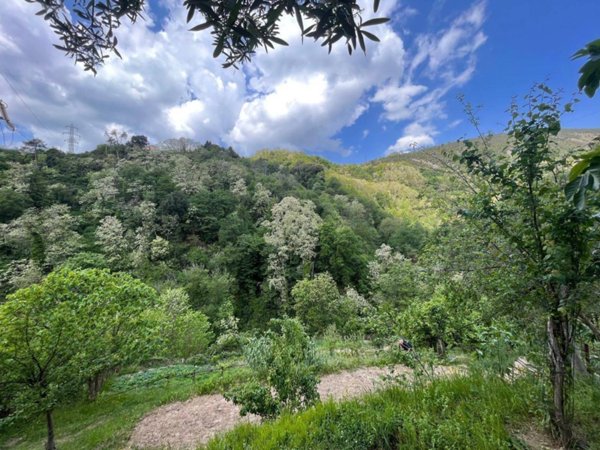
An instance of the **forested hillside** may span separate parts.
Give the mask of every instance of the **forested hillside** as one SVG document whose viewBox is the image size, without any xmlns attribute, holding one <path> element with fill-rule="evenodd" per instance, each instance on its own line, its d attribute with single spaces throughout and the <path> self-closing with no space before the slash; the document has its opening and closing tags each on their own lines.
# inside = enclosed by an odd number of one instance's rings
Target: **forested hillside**
<svg viewBox="0 0 600 450">
<path fill-rule="evenodd" d="M 146 145 L 109 143 L 83 154 L 66 154 L 54 149 L 31 152 L 0 150 L 0 301 L 3 305 L 4 343 L 10 375 L 0 391 L 1 419 L 14 436 L 30 415 L 45 412 L 50 434 L 53 410 L 83 397 L 83 385 L 92 401 L 105 391 L 105 381 L 112 380 L 105 402 L 121 394 L 123 383 L 133 383 L 144 406 L 118 426 L 121 446 L 141 413 L 165 399 L 144 389 L 166 376 L 189 382 L 199 367 L 234 364 L 233 371 L 219 381 L 193 380 L 194 392 L 172 391 L 173 399 L 220 389 L 245 411 L 273 418 L 281 413 L 298 411 L 316 402 L 316 372 L 366 363 L 385 364 L 403 362 L 428 375 L 427 365 L 469 361 L 485 374 L 504 377 L 516 359 L 525 356 L 541 375 L 545 368 L 544 324 L 547 319 L 547 292 L 566 275 L 577 294 L 577 313 L 586 324 L 574 338 L 586 351 L 576 355 L 584 371 L 597 372 L 597 313 L 597 229 L 587 216 L 567 229 L 556 211 L 580 214 L 564 198 L 567 169 L 597 134 L 592 130 L 567 130 L 545 145 L 536 177 L 543 235 L 529 235 L 528 199 L 519 195 L 521 151 L 529 147 L 518 134 L 496 136 L 386 158 L 359 165 L 337 165 L 318 157 L 283 150 L 263 151 L 248 159 L 210 142 L 187 149 L 160 150 Z M 242 357 L 253 373 L 251 384 L 235 387 L 249 374 L 236 368 Z M 418 348 L 419 359 L 407 359 L 397 340 L 409 338 L 406 349 Z M 543 237 L 543 268 L 529 255 Z M 326 363 L 312 351 L 313 338 L 332 360 Z M 335 348 L 350 348 L 353 358 L 339 361 Z M 557 235 L 558 230 L 571 230 L 577 241 Z M 564 269 L 565 255 L 581 258 Z M 533 401 L 518 408 L 546 408 Z M 552 136 L 543 126 L 539 135 Z M 489 198 L 495 182 L 499 190 Z"/>
<path fill-rule="evenodd" d="M 34 155 L 12 151 L 1 152 L 2 286 L 3 296 L 40 279 L 45 274 L 63 265 L 73 268 L 106 268 L 116 271 L 126 271 L 160 289 L 183 286 L 195 307 L 216 321 L 220 310 L 230 302 L 243 327 L 263 325 L 282 311 L 275 280 L 281 278 L 290 288 L 305 275 L 329 271 L 339 289 L 352 288 L 365 295 L 370 289 L 368 264 L 375 259 L 375 251 L 384 243 L 408 257 L 416 258 L 428 235 L 439 222 L 439 214 L 426 196 L 418 193 L 427 187 L 428 179 L 410 164 L 393 162 L 371 166 L 338 167 L 322 159 L 284 151 L 264 152 L 250 159 L 238 157 L 235 152 L 209 143 L 190 151 L 157 151 L 122 145 L 103 145 L 89 154 L 69 155 L 56 150 L 40 151 Z"/>
</svg>

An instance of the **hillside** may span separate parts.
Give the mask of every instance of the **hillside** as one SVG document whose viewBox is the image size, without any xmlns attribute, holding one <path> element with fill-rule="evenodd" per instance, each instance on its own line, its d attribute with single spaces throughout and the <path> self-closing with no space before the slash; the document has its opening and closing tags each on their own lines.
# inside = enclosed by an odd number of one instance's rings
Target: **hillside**
<svg viewBox="0 0 600 450">
<path fill-rule="evenodd" d="M 590 210 L 578 210 L 565 198 L 563 185 L 573 161 L 562 159 L 596 137 L 596 130 L 566 130 L 557 136 L 555 148 L 535 160 L 540 171 L 523 170 L 519 158 L 506 159 L 506 136 L 492 136 L 482 158 L 485 171 L 470 174 L 447 157 L 462 150 L 458 143 L 388 157 L 357 165 L 338 165 L 319 157 L 281 150 L 259 152 L 249 159 L 209 142 L 188 151 L 160 151 L 131 144 L 104 144 L 87 154 L 66 154 L 54 149 L 28 153 L 0 149 L 0 447 L 34 449 L 56 437 L 62 449 L 85 449 L 165 446 L 223 448 L 396 448 L 400 441 L 412 448 L 528 448 L 529 443 L 556 445 L 546 431 L 549 384 L 546 375 L 548 304 L 557 305 L 555 284 L 577 273 L 577 289 L 566 301 L 577 299 L 581 323 L 574 342 L 588 353 L 573 357 L 585 372 L 598 373 L 597 301 L 597 230 Z M 590 442 L 597 442 L 597 383 L 590 377 L 571 392 L 578 411 L 575 433 Z M 385 389 L 362 399 L 318 403 L 328 389 L 370 391 L 374 385 Z M 251 423 L 265 417 L 263 425 L 244 424 L 237 413 L 252 413 Z M 343 425 L 324 435 L 334 422 Z M 470 419 L 481 416 L 486 426 Z M 229 435 L 216 436 L 237 426 Z"/>
</svg>

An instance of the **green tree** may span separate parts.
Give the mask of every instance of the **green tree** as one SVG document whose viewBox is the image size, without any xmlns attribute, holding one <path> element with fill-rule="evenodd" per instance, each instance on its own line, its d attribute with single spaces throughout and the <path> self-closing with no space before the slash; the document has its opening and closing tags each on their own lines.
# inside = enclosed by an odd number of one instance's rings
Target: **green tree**
<svg viewBox="0 0 600 450">
<path fill-rule="evenodd" d="M 241 414 L 255 413 L 267 418 L 274 418 L 284 412 L 292 413 L 306 408 L 319 400 L 319 395 L 317 390 L 319 365 L 314 345 L 297 319 L 272 319 L 270 330 L 260 337 L 250 339 L 244 351 L 247 362 L 254 372 L 253 379 L 247 383 L 225 394 L 226 398 L 241 406 Z"/>
<path fill-rule="evenodd" d="M 408 258 L 416 258 L 419 254 L 424 245 L 427 238 L 427 230 L 418 222 L 411 222 L 407 220 L 392 218 L 386 218 L 380 223 L 379 230 L 382 235 L 384 242 Z"/>
<path fill-rule="evenodd" d="M 439 286 L 430 299 L 423 301 L 416 300 L 410 304 L 406 310 L 401 313 L 398 319 L 399 323 L 400 333 L 416 343 L 436 349 L 438 355 L 444 356 L 448 345 L 469 344 L 476 340 L 477 327 L 481 324 L 481 314 L 473 305 L 466 302 L 464 298 L 455 296 L 443 286 Z"/>
<path fill-rule="evenodd" d="M 323 333 L 328 326 L 336 322 L 336 318 L 342 323 L 346 317 L 340 317 L 341 298 L 335 282 L 329 273 L 321 273 L 310 279 L 304 279 L 295 284 L 291 292 L 293 303 L 293 308 L 298 318 L 304 323 L 311 334 Z"/>
<path fill-rule="evenodd" d="M 223 53 L 226 57 L 225 67 L 249 60 L 260 46 L 267 50 L 275 45 L 288 45 L 279 36 L 278 24 L 283 16 L 295 16 L 303 36 L 320 40 L 331 49 L 334 42 L 344 39 L 350 53 L 359 47 L 366 52 L 365 38 L 378 41 L 377 37 L 365 29 L 390 20 L 381 18 L 363 21 L 361 16 L 362 10 L 356 0 L 340 2 L 325 2 L 310 0 L 302 2 L 279 0 L 264 2 L 237 0 L 227 2 L 220 0 L 208 0 L 203 2 L 184 0 L 184 6 L 188 9 L 187 22 L 191 21 L 196 13 L 201 15 L 204 22 L 193 27 L 191 32 L 211 28 L 214 39 L 214 57 Z M 85 69 L 95 72 L 112 51 L 118 56 L 116 31 L 124 19 L 134 22 L 141 16 L 145 5 L 145 0 L 118 2 L 107 0 L 75 0 L 72 6 L 73 14 L 68 13 L 64 7 L 64 0 L 26 0 L 31 3 L 37 3 L 42 7 L 37 15 L 43 15 L 62 42 L 54 46 L 84 65 Z M 374 11 L 378 9 L 380 0 L 374 0 Z M 305 21 L 311 25 L 305 27 Z"/>
<path fill-rule="evenodd" d="M 159 306 L 161 310 L 161 333 L 166 342 L 165 348 L 167 356 L 185 359 L 198 354 L 206 350 L 213 338 L 208 318 L 202 312 L 191 310 L 189 297 L 183 288 L 165 290 L 159 297 Z"/>
<path fill-rule="evenodd" d="M 209 317 L 212 322 L 219 320 L 219 310 L 224 303 L 231 300 L 234 283 L 230 275 L 227 273 L 217 271 L 211 272 L 207 269 L 199 267 L 191 267 L 182 272 L 180 280 L 190 298 L 190 303 L 193 309 L 201 311 Z"/>
<path fill-rule="evenodd" d="M 411 300 L 420 296 L 422 290 L 419 281 L 419 277 L 418 266 L 410 260 L 406 258 L 401 254 L 393 251 L 391 247 L 383 243 L 380 248 L 375 252 L 375 260 L 369 263 L 369 267 L 373 298 L 377 304 L 391 306 L 396 309 L 406 307 Z"/>
<path fill-rule="evenodd" d="M 32 205 L 32 201 L 29 196 L 11 189 L 3 188 L 0 191 L 0 223 L 5 223 L 17 218 L 28 208 Z"/>
<path fill-rule="evenodd" d="M 594 280 L 598 264 L 591 251 L 598 241 L 598 231 L 589 212 L 576 209 L 561 193 L 567 178 L 565 164 L 552 152 L 551 140 L 559 132 L 561 113 L 556 96 L 543 84 L 537 90 L 525 97 L 526 108 L 523 113 L 516 104 L 511 108 L 512 118 L 508 127 L 509 147 L 500 156 L 490 154 L 485 138 L 480 143 L 468 142 L 459 159 L 479 183 L 470 187 L 475 190 L 471 206 L 463 212 L 465 216 L 485 226 L 481 228 L 503 237 L 506 250 L 497 256 L 507 265 L 518 268 L 522 278 L 518 283 L 528 288 L 519 294 L 519 298 L 530 301 L 544 316 L 552 390 L 552 403 L 551 416 L 565 446 L 571 445 L 573 437 L 572 406 L 572 385 L 574 340 L 577 330 L 577 318 L 581 311 L 587 285 Z"/>
<path fill-rule="evenodd" d="M 156 293 L 153 289 L 127 275 L 89 269 L 78 271 L 62 270 L 52 273 L 43 281 L 8 296 L 8 301 L 0 306 L 0 389 L 14 415 L 24 417 L 39 413 L 45 413 L 47 424 L 47 450 L 55 449 L 52 412 L 59 403 L 80 391 L 84 382 L 88 381 L 91 394 L 96 394 L 103 375 L 112 368 L 140 361 L 155 351 L 159 341 L 155 325 L 145 313 L 156 305 Z"/>
<path fill-rule="evenodd" d="M 320 229 L 318 253 L 315 263 L 316 270 L 322 272 L 328 271 L 340 287 L 353 286 L 362 291 L 366 291 L 368 275 L 366 250 L 363 242 L 357 234 L 350 227 L 342 225 L 338 226 L 333 221 L 327 220 Z"/>
</svg>

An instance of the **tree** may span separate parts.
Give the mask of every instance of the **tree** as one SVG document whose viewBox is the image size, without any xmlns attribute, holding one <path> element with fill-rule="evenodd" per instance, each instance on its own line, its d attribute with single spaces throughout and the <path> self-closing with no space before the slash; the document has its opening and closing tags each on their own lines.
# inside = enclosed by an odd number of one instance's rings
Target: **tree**
<svg viewBox="0 0 600 450">
<path fill-rule="evenodd" d="M 193 0 L 183 0 L 184 6 L 188 9 L 187 22 L 191 21 L 195 14 L 202 15 L 204 22 L 191 28 L 191 32 L 211 28 L 214 39 L 214 58 L 223 53 L 226 57 L 225 67 L 234 66 L 249 60 L 259 47 L 274 48 L 274 44 L 287 45 L 279 36 L 278 24 L 284 15 L 295 16 L 302 35 L 320 41 L 330 49 L 335 42 L 345 39 L 349 54 L 359 46 L 365 52 L 365 38 L 375 41 L 380 40 L 364 28 L 387 22 L 386 17 L 362 21 L 360 4 L 356 0 L 325 2 L 317 0 L 298 1 L 276 0 L 259 1 L 239 0 L 230 1 L 214 0 L 201 1 Z M 26 0 L 30 3 L 37 3 L 42 7 L 37 14 L 43 16 L 62 42 L 56 47 L 83 64 L 85 69 L 95 72 L 111 51 L 120 57 L 117 47 L 118 40 L 115 34 L 124 18 L 134 22 L 143 15 L 145 0 L 122 1 L 98 0 L 73 0 L 70 12 L 65 6 L 65 0 Z M 378 10 L 380 0 L 374 0 L 374 11 Z"/>
<path fill-rule="evenodd" d="M 201 147 L 200 143 L 188 138 L 181 137 L 179 138 L 174 138 L 168 139 L 164 141 L 159 144 L 159 148 L 163 150 L 177 152 L 189 152 Z"/>
<path fill-rule="evenodd" d="M 134 148 L 144 149 L 149 145 L 149 141 L 147 137 L 144 135 L 133 135 L 129 140 L 126 145 L 129 147 Z"/>
<path fill-rule="evenodd" d="M 305 276 L 313 272 L 311 264 L 316 255 L 316 248 L 318 241 L 318 235 L 322 220 L 316 212 L 314 203 L 309 200 L 302 201 L 289 195 L 272 207 L 272 220 L 263 222 L 268 231 L 265 235 L 265 242 L 273 247 L 274 251 L 269 256 L 269 265 L 268 269 L 270 273 L 269 282 L 270 286 L 280 293 L 282 302 L 286 303 L 288 292 L 288 277 L 286 272 L 293 258 L 299 259 L 301 271 Z"/>
<path fill-rule="evenodd" d="M 125 257 L 129 250 L 129 246 L 125 236 L 125 230 L 120 220 L 113 216 L 105 216 L 101 221 L 95 233 L 96 239 L 112 268 L 113 267 L 123 267 L 127 265 L 124 261 Z"/>
<path fill-rule="evenodd" d="M 375 252 L 375 260 L 369 263 L 369 268 L 373 297 L 376 303 L 396 309 L 406 307 L 409 301 L 419 296 L 421 289 L 419 283 L 417 267 L 412 261 L 406 258 L 401 254 L 393 251 L 391 247 L 383 243 L 380 248 Z"/>
<path fill-rule="evenodd" d="M 461 296 L 452 295 L 452 291 L 443 286 L 438 286 L 431 298 L 425 301 L 416 300 L 410 304 L 406 310 L 401 313 L 398 319 L 400 326 L 401 335 L 407 336 L 415 343 L 435 348 L 439 356 L 444 356 L 447 345 L 462 344 L 474 340 L 477 326 L 481 321 L 481 314 Z"/>
<path fill-rule="evenodd" d="M 572 444 L 572 386 L 574 343 L 577 327 L 577 319 L 585 300 L 586 287 L 595 280 L 599 263 L 591 251 L 598 241 L 598 231 L 589 212 L 576 209 L 562 193 L 566 177 L 565 163 L 552 152 L 551 140 L 559 133 L 561 113 L 556 96 L 545 85 L 539 85 L 537 90 L 525 97 L 526 109 L 523 113 L 516 104 L 511 107 L 512 118 L 508 127 L 509 147 L 499 155 L 488 150 L 486 138 L 482 139 L 480 144 L 468 141 L 459 159 L 478 183 L 469 185 L 474 192 L 470 207 L 462 211 L 466 217 L 483 225 L 483 229 L 500 236 L 505 240 L 504 251 L 496 257 L 520 272 L 518 283 L 525 288 L 518 297 L 535 306 L 543 315 L 552 390 L 552 420 L 566 448 Z"/>
<path fill-rule="evenodd" d="M 319 395 L 317 390 L 319 365 L 314 345 L 297 319 L 271 319 L 271 329 L 260 337 L 251 339 L 244 350 L 245 357 L 254 374 L 252 380 L 238 388 L 232 390 L 225 394 L 226 398 L 241 406 L 240 415 L 252 413 L 268 418 L 274 418 L 284 412 L 294 413 L 310 406 L 319 400 Z"/>
<path fill-rule="evenodd" d="M 310 279 L 304 279 L 295 284 L 291 292 L 293 303 L 293 307 L 297 317 L 305 324 L 310 334 L 315 334 L 324 332 L 327 327 L 337 321 L 343 322 L 348 317 L 340 317 L 339 311 L 341 302 L 340 294 L 335 282 L 329 273 L 321 273 Z"/>
<path fill-rule="evenodd" d="M 159 305 L 161 309 L 161 335 L 165 338 L 167 356 L 185 359 L 205 351 L 212 340 L 213 336 L 210 330 L 210 324 L 207 316 L 200 312 L 191 310 L 189 297 L 183 288 L 165 290 L 159 297 Z"/>
<path fill-rule="evenodd" d="M 80 220 L 72 215 L 69 207 L 62 204 L 57 204 L 43 210 L 29 209 L 21 216 L 8 224 L 0 224 L 0 229 L 3 243 L 11 247 L 17 255 L 34 260 L 38 265 L 52 268 L 59 265 L 78 252 L 82 244 L 81 237 L 75 230 Z"/>
<path fill-rule="evenodd" d="M 331 220 L 327 220 L 321 228 L 319 238 L 319 247 L 315 265 L 317 271 L 326 271 L 330 273 L 340 288 L 351 285 L 365 292 L 367 278 L 367 264 L 366 251 L 364 243 L 349 226 L 338 226 Z"/>
<path fill-rule="evenodd" d="M 63 270 L 51 274 L 43 281 L 8 296 L 7 302 L 0 306 L 0 390 L 14 415 L 26 418 L 37 413 L 45 413 L 47 425 L 47 450 L 55 449 L 52 412 L 59 403 L 80 392 L 83 382 L 88 381 L 91 395 L 97 394 L 103 374 L 116 367 L 140 361 L 154 352 L 160 340 L 156 328 L 146 313 L 156 305 L 156 293 L 153 289 L 125 274 L 112 274 L 107 271 L 89 269 L 79 271 Z"/>
<path fill-rule="evenodd" d="M 42 140 L 37 138 L 33 138 L 22 143 L 22 150 L 28 153 L 36 154 L 38 151 L 47 149 L 46 148 L 46 144 Z"/>
</svg>

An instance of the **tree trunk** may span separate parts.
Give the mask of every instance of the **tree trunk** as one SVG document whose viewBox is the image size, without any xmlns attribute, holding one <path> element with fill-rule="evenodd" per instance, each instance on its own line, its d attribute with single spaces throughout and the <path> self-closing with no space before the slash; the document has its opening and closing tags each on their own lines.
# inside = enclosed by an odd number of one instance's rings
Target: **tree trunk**
<svg viewBox="0 0 600 450">
<path fill-rule="evenodd" d="M 56 450 L 55 440 L 54 435 L 54 427 L 52 415 L 52 411 L 46 411 L 47 433 L 47 441 L 45 446 L 45 450 Z"/>
<path fill-rule="evenodd" d="M 104 372 L 97 373 L 92 377 L 88 381 L 88 396 L 89 400 L 95 400 L 100 392 L 107 377 L 107 371 L 102 371 Z"/>
<path fill-rule="evenodd" d="M 573 367 L 575 375 L 588 375 L 588 368 L 585 361 L 582 357 L 579 347 L 575 343 L 573 346 L 573 356 L 572 354 L 573 362 Z"/>
<path fill-rule="evenodd" d="M 436 349 L 438 356 L 443 357 L 445 356 L 446 348 L 445 342 L 441 338 L 437 338 L 436 345 Z"/>
<path fill-rule="evenodd" d="M 572 423 L 571 391 L 573 378 L 572 367 L 572 350 L 573 336 L 572 329 L 567 316 L 561 314 L 548 319 L 547 328 L 549 351 L 549 356 L 553 402 L 551 414 L 553 424 L 558 432 L 563 446 L 567 448 L 571 447 L 573 436 Z"/>
</svg>

